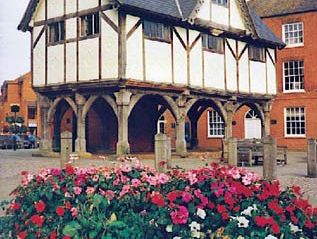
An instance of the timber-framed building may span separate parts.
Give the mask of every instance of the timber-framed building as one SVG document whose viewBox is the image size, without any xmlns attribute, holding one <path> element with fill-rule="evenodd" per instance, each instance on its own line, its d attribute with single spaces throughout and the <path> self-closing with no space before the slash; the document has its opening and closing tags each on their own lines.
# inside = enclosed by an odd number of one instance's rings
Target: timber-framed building
<svg viewBox="0 0 317 239">
<path fill-rule="evenodd" d="M 168 110 L 174 118 L 176 135 L 176 151 L 181 154 L 186 153 L 187 148 L 185 122 L 187 118 L 190 122 L 191 142 L 197 144 L 197 121 L 206 108 L 214 109 L 216 116 L 222 120 L 215 129 L 222 131 L 225 138 L 232 138 L 232 117 L 239 108 L 246 105 L 255 110 L 262 120 L 263 134 L 268 135 L 269 131 L 271 103 L 277 91 L 276 78 L 276 49 L 285 46 L 262 22 L 260 18 L 247 6 L 244 0 L 66 0 L 31 0 L 18 28 L 31 33 L 32 65 L 33 87 L 39 95 L 42 121 L 42 150 L 52 151 L 60 149 L 60 134 L 66 124 L 73 133 L 73 150 L 81 153 L 97 151 L 101 149 L 122 154 L 133 152 L 153 150 L 154 136 L 157 131 L 157 123 L 163 113 Z"/>
</svg>

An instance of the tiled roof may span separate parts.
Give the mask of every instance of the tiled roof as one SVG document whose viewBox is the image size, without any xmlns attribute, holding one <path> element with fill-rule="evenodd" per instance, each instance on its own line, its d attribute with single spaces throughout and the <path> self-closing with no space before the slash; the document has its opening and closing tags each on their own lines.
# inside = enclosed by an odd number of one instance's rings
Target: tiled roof
<svg viewBox="0 0 317 239">
<path fill-rule="evenodd" d="M 201 0 L 115 0 L 122 6 L 127 7 L 131 7 L 139 9 L 139 10 L 161 15 L 172 18 L 179 21 L 183 21 L 194 20 L 189 18 L 195 17 L 196 13 L 203 1 Z M 266 26 L 259 17 L 257 17 L 255 13 L 249 10 L 244 0 L 235 0 L 240 4 L 238 4 L 241 9 L 242 15 L 245 21 L 247 28 L 251 32 L 254 39 L 259 39 L 268 43 L 276 45 L 280 47 L 284 45 L 282 41 L 275 36 Z M 28 30 L 28 25 L 32 17 L 32 15 L 35 10 L 37 5 L 40 0 L 30 0 L 29 4 L 25 13 L 17 29 L 24 31 Z"/>
<path fill-rule="evenodd" d="M 256 12 L 260 17 L 266 17 L 283 15 L 290 14 L 305 12 L 310 11 L 317 11 L 317 0 L 250 0 L 248 3 Z"/>
</svg>

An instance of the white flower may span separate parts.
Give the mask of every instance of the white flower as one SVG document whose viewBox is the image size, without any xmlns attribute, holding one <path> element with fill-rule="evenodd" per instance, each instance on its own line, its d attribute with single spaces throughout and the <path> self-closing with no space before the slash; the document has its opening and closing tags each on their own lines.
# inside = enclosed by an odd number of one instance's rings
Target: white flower
<svg viewBox="0 0 317 239">
<path fill-rule="evenodd" d="M 237 239 L 244 239 L 244 237 L 240 235 L 239 235 Z"/>
<path fill-rule="evenodd" d="M 192 223 L 188 225 L 190 226 L 192 232 L 195 231 L 200 231 L 200 224 L 194 221 L 192 222 L 190 222 Z"/>
<path fill-rule="evenodd" d="M 241 228 L 241 227 L 243 228 L 247 228 L 249 225 L 249 220 L 244 217 L 230 217 L 233 219 L 238 221 L 238 227 Z"/>
<path fill-rule="evenodd" d="M 272 235 L 269 235 L 264 238 L 266 239 L 278 239 L 278 238 Z"/>
<path fill-rule="evenodd" d="M 303 230 L 299 229 L 299 227 L 291 223 L 289 223 L 290 229 L 293 233 L 300 232 Z"/>
<path fill-rule="evenodd" d="M 202 209 L 198 208 L 197 210 L 197 214 L 201 219 L 205 219 L 206 216 L 206 212 Z"/>
<path fill-rule="evenodd" d="M 252 211 L 257 211 L 257 208 L 255 204 L 254 203 L 252 208 L 252 206 L 249 206 L 248 208 L 241 212 L 241 215 L 251 216 Z"/>
<path fill-rule="evenodd" d="M 174 225 L 167 225 L 166 227 L 166 231 L 170 233 L 172 232 L 173 226 Z"/>
<path fill-rule="evenodd" d="M 174 237 L 172 238 L 174 239 L 183 239 L 180 237 L 176 236 Z"/>
<path fill-rule="evenodd" d="M 193 238 L 200 238 L 201 234 L 199 231 L 193 231 L 191 235 Z"/>
</svg>

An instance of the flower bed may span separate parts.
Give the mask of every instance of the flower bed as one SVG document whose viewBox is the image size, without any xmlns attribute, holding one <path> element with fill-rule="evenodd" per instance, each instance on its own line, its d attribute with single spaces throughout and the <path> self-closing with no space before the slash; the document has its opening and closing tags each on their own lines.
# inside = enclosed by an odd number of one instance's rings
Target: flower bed
<svg viewBox="0 0 317 239">
<path fill-rule="evenodd" d="M 73 238 L 100 238 L 104 239 L 117 238 L 171 238 L 175 239 L 186 238 L 261 238 L 265 239 L 284 238 L 288 239 L 297 238 L 317 238 L 317 209 L 313 209 L 308 202 L 301 198 L 299 190 L 296 186 L 281 192 L 278 181 L 271 182 L 262 180 L 254 174 L 241 169 L 226 167 L 214 164 L 209 167 L 189 171 L 173 170 L 167 174 L 157 173 L 153 170 L 144 166 L 139 161 L 134 160 L 117 168 L 89 168 L 85 169 L 68 166 L 64 169 L 46 169 L 41 171 L 36 175 L 32 175 L 26 172 L 22 172 L 22 184 L 13 192 L 15 199 L 11 202 L 6 216 L 0 219 L 0 238 L 47 238 L 51 239 L 58 238 L 66 239 Z"/>
</svg>

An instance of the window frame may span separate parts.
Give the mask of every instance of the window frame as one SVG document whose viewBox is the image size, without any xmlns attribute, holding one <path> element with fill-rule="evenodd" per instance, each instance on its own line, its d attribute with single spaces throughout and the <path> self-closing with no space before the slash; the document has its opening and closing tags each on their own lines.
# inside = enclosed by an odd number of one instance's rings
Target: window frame
<svg viewBox="0 0 317 239">
<path fill-rule="evenodd" d="M 215 109 L 211 109 L 207 111 L 207 124 L 208 134 L 208 138 L 224 138 L 225 136 L 225 123 L 222 117 L 218 112 L 219 111 L 213 110 Z M 211 123 L 211 119 L 213 119 L 213 117 L 211 117 L 211 113 L 212 114 L 214 113 L 217 115 L 214 117 L 219 117 L 220 121 L 212 122 Z M 223 131 L 223 134 L 211 134 L 211 130 L 213 129 L 213 133 L 215 131 L 219 131 L 219 130 Z M 211 124 L 213 124 L 217 125 L 222 124 L 222 128 L 218 127 L 211 127 Z"/>
<path fill-rule="evenodd" d="M 306 108 L 303 106 L 289 106 L 284 108 L 284 137 L 287 138 L 306 138 L 307 129 L 307 125 Z M 304 111 L 304 127 L 305 133 L 303 134 L 288 134 L 287 131 L 287 111 L 288 109 L 292 109 L 296 110 L 297 108 L 299 109 L 303 109 Z M 300 124 L 303 121 L 299 121 Z M 296 121 L 295 122 L 296 124 Z"/>
<path fill-rule="evenodd" d="M 293 22 L 282 24 L 282 39 L 284 43 L 285 41 L 286 45 L 286 49 L 287 48 L 299 47 L 304 46 L 304 40 L 305 42 L 304 35 L 304 25 L 303 21 L 296 21 L 298 22 Z M 302 26 L 302 42 L 298 43 L 287 43 L 286 41 L 286 35 L 285 26 L 288 25 L 292 25 L 294 26 L 296 24 L 301 24 Z M 298 30 L 297 32 L 299 32 Z M 294 31 L 293 32 L 294 34 Z"/>
<path fill-rule="evenodd" d="M 208 34 L 202 33 L 202 47 L 204 51 L 209 51 L 214 53 L 223 54 L 224 54 L 225 50 L 225 39 L 221 37 L 215 36 Z M 209 47 L 209 39 L 211 38 L 218 39 L 222 41 L 221 44 L 222 49 L 210 48 Z M 208 38 L 207 39 L 207 46 L 204 45 L 204 37 Z"/>
<path fill-rule="evenodd" d="M 229 6 L 229 1 L 231 0 L 212 0 L 210 1 L 214 4 L 228 8 Z M 224 5 L 223 1 L 227 1 L 226 2 Z"/>
<path fill-rule="evenodd" d="M 99 36 L 100 32 L 101 24 L 100 18 L 100 14 L 99 12 L 95 12 L 95 13 L 86 14 L 79 17 L 80 21 L 80 38 L 83 39 L 88 38 L 92 38 L 98 36 Z M 88 34 L 89 25 L 89 19 L 88 19 L 91 15 L 91 33 Z M 98 28 L 96 26 L 97 24 Z M 97 22 L 96 20 L 97 17 Z"/>
<path fill-rule="evenodd" d="M 62 43 L 65 41 L 66 37 L 66 25 L 64 20 L 60 21 L 58 21 L 48 24 L 48 44 L 51 45 Z M 56 35 L 58 39 L 56 41 Z"/>
<path fill-rule="evenodd" d="M 283 93 L 301 93 L 305 92 L 305 64 L 303 59 L 298 59 L 300 60 L 286 60 L 282 62 L 283 78 Z M 294 89 L 286 90 L 286 82 L 285 67 L 285 63 L 293 62 L 297 61 L 298 63 L 302 61 L 303 63 L 303 74 L 302 79 L 303 83 L 303 89 Z M 300 68 L 299 66 L 298 71 Z M 300 78 L 300 75 L 299 76 Z"/>
<path fill-rule="evenodd" d="M 249 45 L 248 48 L 248 56 L 249 60 L 257 62 L 265 63 L 266 61 L 266 48 L 260 47 L 253 45 Z M 253 56 L 251 56 L 251 53 L 252 49 L 257 49 L 262 51 L 263 55 L 263 59 L 260 57 L 259 59 Z M 261 54 L 260 55 L 261 57 Z"/>
<path fill-rule="evenodd" d="M 142 22 L 142 28 L 144 39 L 156 41 L 167 43 L 171 43 L 172 41 L 172 39 L 171 26 L 160 22 L 157 22 L 144 19 Z M 167 38 L 166 36 L 162 37 L 156 36 L 149 36 L 146 34 L 145 25 L 147 23 L 154 24 L 158 24 L 162 25 L 162 26 L 164 30 L 164 34 L 167 34 Z"/>
</svg>

